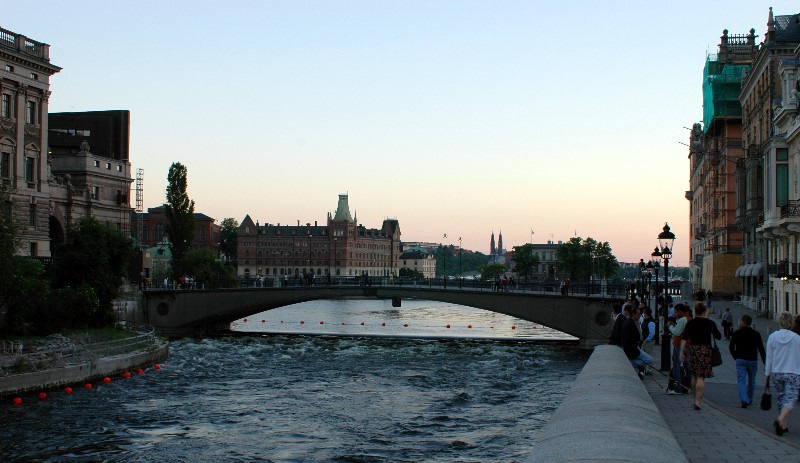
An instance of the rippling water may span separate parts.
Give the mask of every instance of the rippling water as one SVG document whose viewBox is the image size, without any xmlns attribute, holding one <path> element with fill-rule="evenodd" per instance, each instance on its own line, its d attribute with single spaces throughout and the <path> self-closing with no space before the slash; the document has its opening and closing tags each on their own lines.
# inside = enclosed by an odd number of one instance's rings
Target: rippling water
<svg viewBox="0 0 800 463">
<path fill-rule="evenodd" d="M 589 354 L 571 346 L 515 340 L 495 341 L 464 339 L 435 340 L 431 339 L 253 335 L 231 338 L 177 341 L 171 344 L 171 356 L 160 371 L 151 369 L 128 380 L 116 377 L 112 383 L 67 395 L 60 391 L 50 391 L 47 401 L 25 396 L 22 406 L 12 406 L 10 400 L 0 406 L 0 461 L 126 461 L 171 462 L 263 461 L 286 462 L 505 462 L 525 460 L 537 431 L 549 419 Z"/>
</svg>

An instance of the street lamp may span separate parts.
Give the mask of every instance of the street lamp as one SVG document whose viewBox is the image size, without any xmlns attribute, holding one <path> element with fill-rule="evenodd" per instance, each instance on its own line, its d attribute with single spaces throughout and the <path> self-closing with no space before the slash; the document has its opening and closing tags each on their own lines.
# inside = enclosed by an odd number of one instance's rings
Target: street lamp
<svg viewBox="0 0 800 463">
<path fill-rule="evenodd" d="M 659 326 L 659 302 L 658 298 L 660 293 L 659 274 L 661 263 L 661 259 L 662 255 L 658 247 L 655 247 L 653 253 L 651 253 L 651 260 L 653 264 L 655 272 L 655 289 L 654 293 L 655 307 L 655 312 L 654 317 L 656 325 L 657 331 Z M 657 334 L 655 337 L 656 342 L 659 342 Z"/>
<path fill-rule="evenodd" d="M 462 237 L 458 237 L 459 245 L 459 288 L 462 288 L 463 277 L 462 270 Z"/>
<path fill-rule="evenodd" d="M 653 260 L 649 260 L 645 267 L 645 275 L 647 279 L 646 292 L 645 291 L 647 302 L 647 307 L 650 308 L 650 294 L 652 273 L 654 268 Z"/>
<path fill-rule="evenodd" d="M 639 302 L 640 304 L 644 303 L 644 299 L 643 295 L 644 291 L 644 277 L 646 265 L 641 258 L 638 265 L 639 273 L 639 287 L 638 296 L 640 300 Z"/>
<path fill-rule="evenodd" d="M 665 223 L 663 230 L 658 236 L 661 257 L 664 262 L 665 276 L 664 285 L 663 308 L 662 306 L 663 316 L 663 330 L 661 354 L 661 367 L 662 371 L 671 371 L 670 365 L 671 361 L 669 350 L 669 333 L 667 325 L 668 309 L 668 272 L 669 259 L 672 258 L 672 248 L 674 244 L 675 236 L 670 230 L 669 224 Z"/>
</svg>

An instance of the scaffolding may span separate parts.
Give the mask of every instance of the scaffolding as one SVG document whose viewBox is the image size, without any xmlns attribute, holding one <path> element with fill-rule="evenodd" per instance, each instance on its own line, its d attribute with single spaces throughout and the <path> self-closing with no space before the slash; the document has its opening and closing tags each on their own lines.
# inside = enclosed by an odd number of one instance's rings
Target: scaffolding
<svg viewBox="0 0 800 463">
<path fill-rule="evenodd" d="M 703 94 L 703 127 L 707 134 L 713 120 L 719 117 L 742 117 L 742 110 L 739 98 L 743 74 L 750 69 L 750 65 L 738 64 L 727 64 L 717 60 L 713 56 L 709 56 L 704 67 Z"/>
<path fill-rule="evenodd" d="M 143 240 L 143 227 L 144 223 L 143 210 L 143 168 L 137 169 L 136 182 L 136 215 L 137 219 L 136 232 L 136 238 L 139 245 L 144 245 Z"/>
</svg>

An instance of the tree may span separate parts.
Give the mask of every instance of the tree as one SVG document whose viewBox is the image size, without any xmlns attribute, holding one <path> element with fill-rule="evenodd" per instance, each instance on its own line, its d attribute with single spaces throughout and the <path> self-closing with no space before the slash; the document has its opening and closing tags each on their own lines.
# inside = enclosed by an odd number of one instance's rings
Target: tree
<svg viewBox="0 0 800 463">
<path fill-rule="evenodd" d="M 497 277 L 503 275 L 507 271 L 507 267 L 503 264 L 486 264 L 480 268 L 481 274 L 481 280 L 493 280 Z"/>
<path fill-rule="evenodd" d="M 178 162 L 171 164 L 168 174 L 168 182 L 166 192 L 165 212 L 167 220 L 166 230 L 171 244 L 171 250 L 174 261 L 181 261 L 192 246 L 195 228 L 194 215 L 194 201 L 187 196 L 187 168 Z"/>
<path fill-rule="evenodd" d="M 540 262 L 539 256 L 533 253 L 533 245 L 529 243 L 521 246 L 515 246 L 512 250 L 512 255 L 515 265 L 513 269 L 520 277 L 524 277 L 528 281 L 530 277 L 534 274 Z"/>
<path fill-rule="evenodd" d="M 237 232 L 239 224 L 234 218 L 225 218 L 221 223 L 221 235 L 219 249 L 227 262 L 233 262 L 237 260 L 238 234 Z"/>
<path fill-rule="evenodd" d="M 235 280 L 234 269 L 215 257 L 211 251 L 205 248 L 203 249 L 196 249 L 188 251 L 183 260 L 174 263 L 175 273 L 188 275 L 194 278 L 198 287 L 233 287 Z"/>
<path fill-rule="evenodd" d="M 618 274 L 619 264 L 616 258 L 613 254 L 609 242 L 598 242 L 596 245 L 594 254 L 596 275 L 606 279 L 608 279 Z"/>
<path fill-rule="evenodd" d="M 619 266 L 608 242 L 599 242 L 588 236 L 585 240 L 579 237 L 573 237 L 569 241 L 558 246 L 556 250 L 556 257 L 561 263 L 564 269 L 570 273 L 571 278 L 588 278 L 593 275 L 608 278 L 616 274 Z"/>
<path fill-rule="evenodd" d="M 129 261 L 135 251 L 132 239 L 117 230 L 91 217 L 86 217 L 79 220 L 69 232 L 67 242 L 59 247 L 58 252 L 59 257 L 54 263 L 54 279 L 53 283 L 56 288 L 65 288 L 70 287 L 77 291 L 79 300 L 92 299 L 85 295 L 86 290 L 80 288 L 85 285 L 92 288 L 98 300 L 96 309 L 87 314 L 87 324 L 92 327 L 102 327 L 111 325 L 114 321 L 113 300 L 119 297 L 128 268 Z"/>
</svg>

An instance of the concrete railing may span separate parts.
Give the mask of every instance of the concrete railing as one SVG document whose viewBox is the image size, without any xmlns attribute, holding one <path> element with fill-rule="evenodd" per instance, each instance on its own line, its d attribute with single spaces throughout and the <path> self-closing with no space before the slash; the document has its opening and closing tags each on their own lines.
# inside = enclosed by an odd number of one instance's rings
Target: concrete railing
<svg viewBox="0 0 800 463">
<path fill-rule="evenodd" d="M 538 436 L 533 451 L 528 458 L 527 463 L 540 462 L 612 461 L 616 462 L 681 463 L 688 460 L 649 394 L 621 349 L 615 346 L 603 345 L 596 347 L 591 357 L 573 384 L 560 407 Z"/>
</svg>

